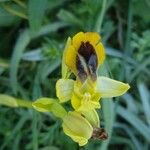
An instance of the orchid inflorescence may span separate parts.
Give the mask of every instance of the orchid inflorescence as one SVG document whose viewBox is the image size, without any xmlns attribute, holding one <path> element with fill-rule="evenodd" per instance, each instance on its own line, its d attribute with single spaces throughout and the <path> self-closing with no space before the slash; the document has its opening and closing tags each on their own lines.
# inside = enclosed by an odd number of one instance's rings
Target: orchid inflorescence
<svg viewBox="0 0 150 150">
<path fill-rule="evenodd" d="M 57 117 L 61 118 L 63 122 L 62 123 L 63 130 L 65 134 L 69 136 L 76 142 L 81 146 L 87 144 L 88 140 L 92 138 L 95 139 L 107 139 L 107 134 L 105 130 L 100 127 L 100 122 L 98 114 L 95 109 L 100 109 L 100 105 L 99 100 L 102 98 L 109 98 L 119 96 L 125 93 L 130 87 L 129 85 L 109 78 L 97 75 L 97 71 L 98 67 L 102 64 L 105 58 L 105 50 L 100 38 L 99 34 L 94 32 L 90 32 L 82 33 L 84 32 L 79 32 L 72 38 L 69 37 L 67 41 L 63 55 L 62 64 L 62 78 L 57 81 L 56 86 L 56 94 L 59 99 L 47 98 L 41 98 L 37 100 L 32 104 L 35 109 L 41 112 L 51 112 Z M 61 104 L 67 102 L 71 99 L 71 107 L 74 109 L 67 111 Z M 75 80 L 69 78 L 72 72 L 76 78 Z"/>
</svg>

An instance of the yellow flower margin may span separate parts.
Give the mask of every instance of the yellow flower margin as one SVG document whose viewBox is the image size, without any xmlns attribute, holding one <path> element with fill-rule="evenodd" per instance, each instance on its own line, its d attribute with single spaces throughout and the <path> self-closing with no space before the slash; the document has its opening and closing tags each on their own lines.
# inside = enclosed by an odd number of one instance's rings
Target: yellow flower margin
<svg viewBox="0 0 150 150">
<path fill-rule="evenodd" d="M 103 44 L 100 42 L 101 38 L 98 33 L 94 32 L 90 32 L 82 33 L 84 32 L 80 32 L 78 33 L 69 41 L 64 53 L 65 53 L 65 62 L 68 67 L 75 75 L 77 74 L 76 61 L 77 52 L 81 44 L 81 42 L 88 42 L 93 46 L 96 51 L 96 53 L 98 57 L 98 64 L 102 64 L 105 58 L 105 52 Z"/>
</svg>

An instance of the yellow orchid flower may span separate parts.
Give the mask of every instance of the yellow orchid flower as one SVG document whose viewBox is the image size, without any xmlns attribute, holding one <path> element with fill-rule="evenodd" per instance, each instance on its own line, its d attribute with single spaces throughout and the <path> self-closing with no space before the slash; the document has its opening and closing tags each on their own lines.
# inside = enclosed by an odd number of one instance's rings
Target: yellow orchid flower
<svg viewBox="0 0 150 150">
<path fill-rule="evenodd" d="M 64 60 L 69 69 L 83 82 L 88 78 L 86 77 L 91 77 L 91 78 L 94 82 L 96 79 L 96 71 L 98 67 L 99 64 L 102 64 L 105 58 L 105 53 L 103 45 L 100 41 L 100 35 L 94 32 L 88 32 L 84 33 L 82 32 L 78 32 L 71 40 L 70 37 L 67 43 L 67 47 L 65 49 L 64 56 Z"/>
<path fill-rule="evenodd" d="M 37 110 L 41 112 L 51 112 L 57 117 L 61 118 L 63 122 L 62 121 L 62 126 L 65 134 L 72 138 L 76 142 L 81 146 L 85 145 L 90 138 L 97 139 L 106 139 L 107 135 L 104 129 L 99 128 L 100 122 L 98 115 L 95 109 L 100 107 L 99 99 L 103 98 L 107 98 L 119 96 L 125 93 L 129 89 L 129 85 L 106 77 L 98 76 L 96 72 L 99 64 L 102 64 L 105 58 L 105 53 L 104 48 L 100 40 L 100 36 L 96 33 L 89 32 L 85 33 L 81 32 L 72 37 L 74 38 L 68 38 L 68 39 L 63 56 L 62 67 L 62 79 L 59 79 L 56 84 L 56 94 L 59 100 L 59 104 L 56 99 L 46 98 L 41 98 L 34 102 L 32 106 Z M 66 102 L 71 100 L 71 104 L 74 109 L 75 110 L 71 112 L 67 112 L 64 108 L 60 103 Z M 76 75 L 76 80 L 69 79 L 70 73 L 72 72 Z"/>
<path fill-rule="evenodd" d="M 105 51 L 103 46 L 101 42 L 100 41 L 100 37 L 97 33 L 93 32 L 89 32 L 83 33 L 84 32 L 79 32 L 71 39 L 70 37 L 68 40 L 64 51 L 63 60 L 63 64 L 67 69 L 64 71 L 66 75 L 69 68 L 76 76 L 76 81 L 69 79 L 61 79 L 57 81 L 56 86 L 56 90 L 57 98 L 58 96 L 60 103 L 65 102 L 71 99 L 71 103 L 74 109 L 81 112 L 87 110 L 91 110 L 96 108 L 100 108 L 100 106 L 99 102 L 100 98 L 109 98 L 119 96 L 125 93 L 130 87 L 129 85 L 106 77 L 102 77 L 100 76 L 98 77 L 96 72 L 99 65 L 100 64 L 102 64 L 105 58 Z M 63 75 L 63 71 L 62 69 L 62 73 Z"/>
<path fill-rule="evenodd" d="M 62 79 L 59 79 L 56 84 L 56 94 L 59 99 L 47 98 L 45 97 L 38 99 L 34 102 L 23 101 L 12 97 L 1 94 L 1 98 L 6 100 L 6 102 L 1 102 L 1 104 L 14 107 L 23 106 L 21 107 L 33 108 L 40 112 L 51 112 L 58 118 L 62 119 L 62 127 L 65 134 L 69 136 L 72 140 L 76 142 L 81 146 L 86 145 L 89 139 L 100 139 L 102 140 L 107 139 L 107 134 L 104 129 L 100 128 L 100 122 L 99 117 L 95 109 L 100 107 L 99 99 L 104 98 L 109 98 L 119 96 L 125 93 L 130 87 L 128 84 L 105 77 L 97 75 L 97 70 L 99 65 L 102 64 L 105 58 L 105 53 L 103 45 L 100 41 L 100 37 L 97 33 L 93 32 L 88 32 L 86 33 L 80 32 L 72 38 L 68 38 L 66 46 L 64 51 L 62 63 Z M 71 104 L 74 109 L 75 110 L 67 112 L 65 108 L 60 104 L 67 101 L 71 100 Z M 72 72 L 75 74 L 76 78 L 75 80 L 69 79 L 69 77 Z"/>
<path fill-rule="evenodd" d="M 81 113 L 74 111 L 66 112 L 66 111 L 55 99 L 49 98 L 43 98 L 45 97 L 41 98 L 32 103 L 33 108 L 41 112 L 51 112 L 57 117 L 61 118 L 63 122 L 62 125 L 64 132 L 64 133 L 70 137 L 81 146 L 87 144 L 88 140 L 91 138 L 96 138 L 101 139 L 100 136 L 101 134 L 98 132 L 102 129 L 99 128 L 100 124 L 99 118 L 97 112 L 94 110 L 89 111 L 85 111 Z"/>
<path fill-rule="evenodd" d="M 82 146 L 86 144 L 87 144 L 88 140 L 92 137 L 93 129 L 92 125 L 85 119 L 87 118 L 82 117 L 79 113 L 75 112 L 69 112 L 68 115 L 67 115 L 63 118 L 63 122 L 62 126 L 64 131 L 66 135 L 70 136 L 75 142 L 79 143 L 80 146 Z"/>
<path fill-rule="evenodd" d="M 59 102 L 61 103 L 71 100 L 71 103 L 73 107 L 76 111 L 81 111 L 89 110 L 97 108 L 100 108 L 100 105 L 99 100 L 102 98 L 110 98 L 120 96 L 124 94 L 130 87 L 128 84 L 115 80 L 111 79 L 107 77 L 100 76 L 98 78 L 97 77 L 96 86 L 91 85 L 91 86 L 86 82 L 82 85 L 79 84 L 78 81 L 74 81 L 70 79 L 61 79 L 57 81 L 56 85 L 57 97 L 59 98 Z"/>
<path fill-rule="evenodd" d="M 66 135 L 70 136 L 72 139 L 73 140 L 79 144 L 79 146 L 83 146 L 83 145 L 87 144 L 88 140 L 92 138 L 94 139 L 98 139 L 103 140 L 107 139 L 107 134 L 104 129 L 100 128 L 99 127 L 100 122 L 99 119 L 97 112 L 94 110 L 90 110 L 92 111 L 85 111 L 81 113 L 75 111 L 71 112 L 70 112 L 63 118 L 63 122 L 62 126 L 64 131 Z"/>
</svg>

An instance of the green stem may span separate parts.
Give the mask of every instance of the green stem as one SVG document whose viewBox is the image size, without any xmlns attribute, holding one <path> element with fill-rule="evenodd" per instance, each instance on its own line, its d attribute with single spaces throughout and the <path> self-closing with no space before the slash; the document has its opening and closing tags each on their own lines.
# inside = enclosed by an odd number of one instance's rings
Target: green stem
<svg viewBox="0 0 150 150">
<path fill-rule="evenodd" d="M 4 94 L 0 94 L 0 105 L 3 105 L 9 107 L 21 107 L 32 108 L 32 102 L 27 100 L 18 99 L 13 97 L 9 95 Z"/>
<path fill-rule="evenodd" d="M 99 15 L 98 14 L 98 18 L 95 26 L 95 31 L 100 33 L 103 20 L 106 8 L 106 6 L 107 0 L 103 0 L 102 7 L 102 8 Z"/>
<path fill-rule="evenodd" d="M 32 102 L 30 101 L 18 99 L 16 99 L 16 101 L 18 105 L 18 107 L 21 107 L 32 108 Z"/>
</svg>

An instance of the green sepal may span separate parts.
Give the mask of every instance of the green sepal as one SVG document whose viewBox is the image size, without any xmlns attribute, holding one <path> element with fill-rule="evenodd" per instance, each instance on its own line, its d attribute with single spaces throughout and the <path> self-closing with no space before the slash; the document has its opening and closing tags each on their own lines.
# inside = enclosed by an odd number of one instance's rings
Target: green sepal
<svg viewBox="0 0 150 150">
<path fill-rule="evenodd" d="M 52 112 L 56 117 L 63 118 L 67 113 L 65 109 L 58 103 L 56 99 L 48 98 L 45 97 L 38 99 L 34 102 L 32 104 L 33 108 L 40 112 Z"/>
<path fill-rule="evenodd" d="M 71 39 L 72 38 L 68 37 L 66 45 L 64 49 L 62 61 L 62 69 L 61 74 L 62 72 L 62 78 L 66 79 L 69 78 L 69 77 L 71 73 L 70 69 L 69 69 L 65 63 L 65 60 L 66 50 L 71 43 Z"/>
</svg>

